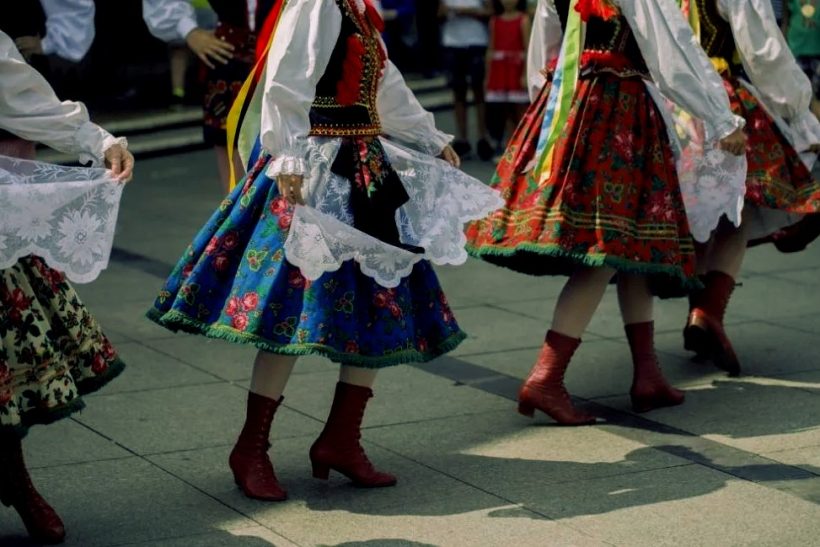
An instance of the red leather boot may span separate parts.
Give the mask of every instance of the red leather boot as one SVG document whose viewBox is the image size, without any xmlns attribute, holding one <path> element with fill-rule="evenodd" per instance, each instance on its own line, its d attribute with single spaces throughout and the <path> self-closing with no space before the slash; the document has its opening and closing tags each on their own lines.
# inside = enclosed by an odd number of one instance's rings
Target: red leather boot
<svg viewBox="0 0 820 547">
<path fill-rule="evenodd" d="M 251 392 L 248 397 L 246 421 L 234 448 L 229 456 L 229 463 L 237 485 L 250 498 L 268 501 L 281 501 L 287 499 L 287 494 L 278 481 L 268 454 L 270 428 L 276 411 L 283 399 L 274 400 Z"/>
<path fill-rule="evenodd" d="M 0 500 L 4 505 L 14 507 L 19 514 L 31 538 L 36 542 L 48 544 L 55 544 L 62 543 L 65 538 L 65 529 L 62 521 L 56 512 L 37 491 L 32 482 L 24 462 L 20 438 L 4 435 L 0 437 Z"/>
<path fill-rule="evenodd" d="M 632 355 L 634 371 L 633 381 L 630 393 L 634 412 L 640 413 L 647 412 L 654 409 L 679 405 L 684 402 L 685 396 L 683 392 L 669 385 L 660 369 L 654 347 L 654 322 L 645 322 L 626 325 L 625 329 Z"/>
<path fill-rule="evenodd" d="M 564 385 L 565 372 L 574 353 L 582 340 L 569 337 L 550 330 L 547 334 L 544 346 L 528 377 L 520 388 L 518 396 L 518 412 L 529 417 L 533 417 L 535 409 L 541 410 L 560 424 L 573 426 L 588 425 L 596 423 L 596 417 L 575 408 Z"/>
<path fill-rule="evenodd" d="M 312 463 L 314 477 L 327 480 L 332 469 L 348 477 L 356 486 L 370 488 L 394 486 L 398 480 L 391 474 L 377 471 L 369 460 L 360 443 L 361 435 L 361 426 L 367 402 L 373 395 L 372 389 L 338 381 L 331 410 L 324 429 L 310 449 L 310 459 Z"/>
<path fill-rule="evenodd" d="M 717 271 L 711 271 L 702 278 L 705 288 L 694 295 L 690 302 L 691 311 L 684 332 L 684 345 L 685 349 L 696 352 L 699 356 L 710 358 L 716 366 L 728 372 L 730 376 L 739 376 L 741 369 L 739 361 L 731 343 L 724 329 L 723 322 L 728 303 L 735 286 L 735 280 L 727 274 Z"/>
</svg>

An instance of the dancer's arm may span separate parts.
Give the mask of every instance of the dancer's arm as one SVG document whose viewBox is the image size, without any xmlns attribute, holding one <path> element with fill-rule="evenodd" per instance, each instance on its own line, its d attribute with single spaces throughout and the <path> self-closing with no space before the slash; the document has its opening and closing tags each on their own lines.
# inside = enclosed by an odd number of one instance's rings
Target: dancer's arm
<svg viewBox="0 0 820 547">
<path fill-rule="evenodd" d="M 130 178 L 133 159 L 127 151 L 125 139 L 117 139 L 98 125 L 90 122 L 87 111 L 81 103 L 69 101 L 60 102 L 48 82 L 34 69 L 25 62 L 8 36 L 0 31 L 0 127 L 24 139 L 43 143 L 62 152 L 76 154 L 83 163 L 91 162 L 96 165 L 108 160 L 116 174 L 124 179 Z"/>
<path fill-rule="evenodd" d="M 436 129 L 434 116 L 423 108 L 413 93 L 406 84 L 400 72 L 392 62 L 388 61 L 379 88 L 377 104 L 383 132 L 387 135 L 396 138 L 425 153 L 436 156 L 440 155 L 452 140 L 452 136 Z"/>
<path fill-rule="evenodd" d="M 639 45 L 653 80 L 658 86 L 661 92 L 688 112 L 703 121 L 707 133 L 706 140 L 715 141 L 734 135 L 746 124 L 743 119 L 733 114 L 722 80 L 699 45 L 676 3 L 672 0 L 616 0 L 622 13 L 627 19 Z"/>
<path fill-rule="evenodd" d="M 544 72 L 549 63 L 558 58 L 563 40 L 563 32 L 559 16 L 555 8 L 553 0 L 539 0 L 533 20 L 528 50 L 527 75 L 530 96 L 533 101 L 547 81 Z"/>
<path fill-rule="evenodd" d="M 783 118 L 814 145 L 820 142 L 820 123 L 810 110 L 813 93 L 811 83 L 796 61 L 785 39 L 778 28 L 774 12 L 769 0 L 719 0 L 718 5 L 723 16 L 729 21 L 743 66 L 750 81 L 761 95 L 766 106 L 775 114 Z"/>
<path fill-rule="evenodd" d="M 188 0 L 142 0 L 143 18 L 150 32 L 157 38 L 166 42 L 171 42 L 175 40 L 184 40 L 190 49 L 210 68 L 214 68 L 214 61 L 225 65 L 232 56 L 234 46 L 216 37 L 213 32 L 198 27 L 194 9 Z"/>
</svg>

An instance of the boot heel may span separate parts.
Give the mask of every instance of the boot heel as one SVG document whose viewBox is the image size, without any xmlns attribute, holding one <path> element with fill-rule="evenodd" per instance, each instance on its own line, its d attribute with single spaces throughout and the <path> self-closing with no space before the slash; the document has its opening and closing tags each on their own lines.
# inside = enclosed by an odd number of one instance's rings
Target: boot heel
<svg viewBox="0 0 820 547">
<path fill-rule="evenodd" d="M 330 467 L 326 465 L 313 462 L 312 465 L 313 477 L 322 480 L 329 480 Z"/>
<path fill-rule="evenodd" d="M 522 415 L 530 418 L 534 418 L 535 409 L 533 406 L 523 403 L 518 403 L 518 413 Z"/>
</svg>

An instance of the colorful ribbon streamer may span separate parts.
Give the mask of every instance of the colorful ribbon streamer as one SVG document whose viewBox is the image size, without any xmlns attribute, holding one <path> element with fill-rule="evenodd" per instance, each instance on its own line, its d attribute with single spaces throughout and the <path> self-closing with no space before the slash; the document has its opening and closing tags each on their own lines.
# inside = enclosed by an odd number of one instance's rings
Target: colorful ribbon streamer
<svg viewBox="0 0 820 547">
<path fill-rule="evenodd" d="M 278 0 L 267 17 L 258 37 L 257 50 L 257 60 L 249 76 L 243 84 L 228 114 L 226 123 L 228 154 L 228 163 L 230 167 L 230 189 L 235 188 L 237 181 L 234 166 L 234 147 L 238 150 L 241 158 L 246 165 L 251 154 L 255 141 L 259 134 L 261 122 L 261 104 L 264 91 L 263 86 L 258 86 L 259 82 L 264 80 L 264 76 L 267 59 L 285 5 L 288 0 Z"/>
<path fill-rule="evenodd" d="M 578 80 L 581 51 L 583 46 L 585 25 L 577 8 L 579 0 L 572 0 L 564 37 L 553 79 L 544 119 L 542 125 L 536 152 L 538 159 L 534 173 L 536 180 L 541 181 L 549 177 L 552 167 L 554 146 L 569 116 Z"/>
</svg>

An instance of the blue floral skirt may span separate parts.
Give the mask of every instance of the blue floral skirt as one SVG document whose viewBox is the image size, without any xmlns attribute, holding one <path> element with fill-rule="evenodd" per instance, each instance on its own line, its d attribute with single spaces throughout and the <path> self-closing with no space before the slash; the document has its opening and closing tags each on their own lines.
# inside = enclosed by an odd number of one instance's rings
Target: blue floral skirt
<svg viewBox="0 0 820 547">
<path fill-rule="evenodd" d="M 184 331 L 251 345 L 269 352 L 288 355 L 318 354 L 343 364 L 377 368 L 412 362 L 425 362 L 454 349 L 466 336 L 459 328 L 431 265 L 426 261 L 418 262 L 411 273 L 395 288 L 387 289 L 362 273 L 357 263 L 352 260 L 343 263 L 337 271 L 324 273 L 316 282 L 307 280 L 297 267 L 285 260 L 284 246 L 294 211 L 279 194 L 276 183 L 263 172 L 271 158 L 263 156 L 255 164 L 246 177 L 224 201 L 196 237 L 169 277 L 147 317 L 171 331 Z"/>
</svg>

